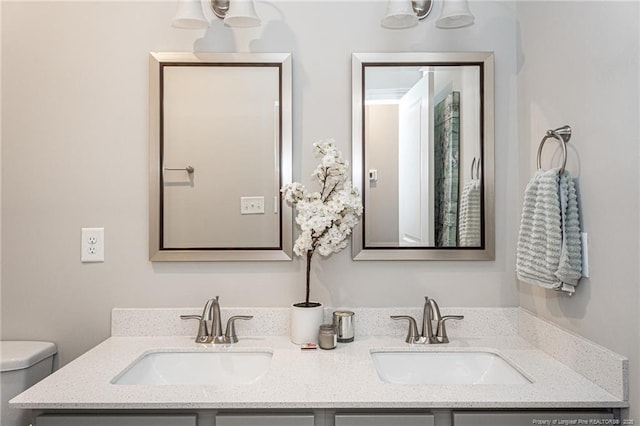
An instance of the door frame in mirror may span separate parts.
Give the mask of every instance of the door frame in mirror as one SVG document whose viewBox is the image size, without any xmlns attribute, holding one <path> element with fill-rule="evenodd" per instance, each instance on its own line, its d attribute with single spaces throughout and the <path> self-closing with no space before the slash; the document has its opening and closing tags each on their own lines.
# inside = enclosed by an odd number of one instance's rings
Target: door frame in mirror
<svg viewBox="0 0 640 426">
<path fill-rule="evenodd" d="M 162 232 L 161 228 L 162 196 L 161 110 L 162 106 L 161 69 L 165 64 L 198 64 L 215 66 L 220 65 L 231 66 L 235 65 L 278 66 L 280 73 L 281 125 L 280 156 L 279 169 L 280 187 L 292 182 L 292 84 L 291 55 L 287 53 L 198 53 L 176 52 L 151 52 L 149 56 L 149 261 L 284 261 L 293 259 L 293 210 L 285 203 L 280 201 L 280 246 L 273 249 L 243 249 L 226 248 L 170 249 L 162 248 Z"/>
<path fill-rule="evenodd" d="M 352 53 L 352 162 L 353 184 L 364 198 L 364 159 L 364 102 L 365 66 L 385 66 L 398 65 L 405 66 L 454 65 L 477 64 L 481 66 L 482 92 L 481 116 L 482 130 L 481 160 L 483 196 L 483 243 L 481 247 L 453 247 L 449 248 L 429 247 L 365 248 L 364 244 L 366 213 L 352 232 L 352 259 L 357 260 L 495 260 L 494 153 L 494 57 L 492 52 L 403 52 L 401 53 Z"/>
</svg>

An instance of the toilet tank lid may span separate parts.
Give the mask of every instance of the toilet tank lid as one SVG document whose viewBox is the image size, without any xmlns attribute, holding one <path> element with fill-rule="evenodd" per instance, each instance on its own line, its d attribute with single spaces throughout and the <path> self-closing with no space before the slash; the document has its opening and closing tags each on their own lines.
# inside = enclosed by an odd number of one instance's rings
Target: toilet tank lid
<svg viewBox="0 0 640 426">
<path fill-rule="evenodd" d="M 56 345 L 50 342 L 36 341 L 0 341 L 0 371 L 4 372 L 28 368 L 42 360 L 56 354 L 57 350 Z"/>
</svg>

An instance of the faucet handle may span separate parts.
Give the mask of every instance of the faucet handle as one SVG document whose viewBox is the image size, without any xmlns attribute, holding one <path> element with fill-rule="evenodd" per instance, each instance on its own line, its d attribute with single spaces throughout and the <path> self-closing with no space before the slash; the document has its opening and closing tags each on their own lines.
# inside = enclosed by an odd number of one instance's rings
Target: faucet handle
<svg viewBox="0 0 640 426">
<path fill-rule="evenodd" d="M 407 335 L 405 341 L 408 343 L 423 343 L 424 338 L 419 335 L 416 322 L 414 318 L 410 316 L 404 315 L 390 316 L 391 319 L 396 320 L 402 320 L 404 319 L 409 321 L 409 326 Z"/>
<path fill-rule="evenodd" d="M 253 318 L 253 316 L 247 316 L 239 315 L 237 316 L 233 316 L 229 318 L 227 322 L 226 329 L 224 337 L 225 343 L 237 343 L 238 339 L 235 328 L 235 320 L 249 320 Z"/>
<path fill-rule="evenodd" d="M 183 320 L 192 319 L 201 320 L 202 318 L 202 316 L 200 315 L 180 315 L 180 318 Z"/>
<path fill-rule="evenodd" d="M 198 333 L 195 339 L 195 343 L 208 343 L 209 339 L 207 325 L 205 319 L 200 315 L 179 315 L 182 320 L 194 319 L 199 321 Z"/>
<path fill-rule="evenodd" d="M 436 334 L 436 338 L 439 343 L 449 343 L 449 340 L 447 334 L 445 325 L 445 321 L 453 319 L 456 320 L 460 320 L 464 319 L 464 315 L 448 315 L 442 317 L 438 322 Z"/>
</svg>

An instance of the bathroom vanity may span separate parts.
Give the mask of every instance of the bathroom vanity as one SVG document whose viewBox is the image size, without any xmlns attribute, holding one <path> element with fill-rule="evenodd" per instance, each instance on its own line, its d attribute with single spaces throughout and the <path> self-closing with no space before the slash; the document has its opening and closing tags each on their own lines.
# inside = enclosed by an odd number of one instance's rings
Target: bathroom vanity
<svg viewBox="0 0 640 426">
<path fill-rule="evenodd" d="M 627 359 L 541 320 L 520 308 L 485 309 L 473 308 L 443 309 L 443 313 L 464 314 L 466 320 L 450 324 L 448 345 L 406 344 L 406 324 L 390 320 L 389 315 L 421 315 L 418 308 L 356 309 L 356 337 L 353 343 L 339 344 L 335 350 L 302 350 L 288 340 L 288 309 L 223 309 L 223 317 L 252 314 L 254 318 L 238 325 L 239 342 L 231 345 L 196 344 L 194 324 L 179 321 L 179 314 L 197 313 L 198 309 L 114 309 L 111 337 L 11 401 L 16 407 L 33 410 L 36 426 L 73 425 L 123 425 L 222 426 L 258 425 L 303 426 L 428 425 L 441 426 L 502 425 L 559 424 L 621 424 L 620 409 L 627 407 Z M 430 356 L 463 357 L 462 370 L 476 368 L 485 357 L 502 364 L 513 376 L 485 372 L 480 379 L 466 379 L 455 365 L 441 364 L 439 378 L 429 375 L 418 383 L 409 383 L 407 376 L 381 367 L 379 359 L 391 353 L 391 369 L 413 362 L 402 357 L 417 355 L 425 370 L 440 362 Z M 329 319 L 331 309 L 324 312 Z"/>
</svg>

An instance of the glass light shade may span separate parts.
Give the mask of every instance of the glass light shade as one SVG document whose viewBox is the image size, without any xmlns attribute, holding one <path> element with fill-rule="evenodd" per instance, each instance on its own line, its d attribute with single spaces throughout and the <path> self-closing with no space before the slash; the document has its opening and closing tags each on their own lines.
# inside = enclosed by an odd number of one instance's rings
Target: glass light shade
<svg viewBox="0 0 640 426">
<path fill-rule="evenodd" d="M 474 15 L 470 12 L 467 0 L 444 0 L 441 14 L 436 23 L 437 28 L 459 28 L 471 25 L 474 21 Z"/>
<path fill-rule="evenodd" d="M 261 25 L 261 20 L 256 13 L 254 0 L 229 0 L 229 8 L 225 15 L 224 22 L 227 26 L 234 27 L 246 28 L 249 27 L 256 27 Z"/>
<path fill-rule="evenodd" d="M 385 28 L 394 29 L 399 29 L 412 27 L 418 24 L 418 18 L 416 13 L 413 9 L 411 0 L 389 0 L 388 3 L 387 14 L 381 19 L 381 26 Z"/>
<path fill-rule="evenodd" d="M 204 16 L 200 0 L 178 0 L 178 8 L 176 14 L 173 19 L 171 24 L 173 27 L 185 29 L 197 29 L 206 28 L 210 25 Z"/>
</svg>

